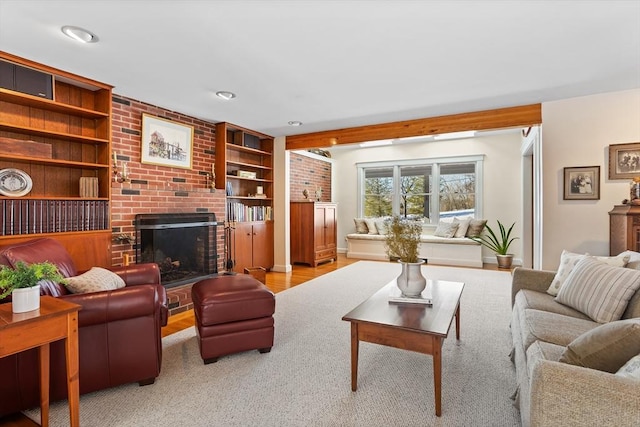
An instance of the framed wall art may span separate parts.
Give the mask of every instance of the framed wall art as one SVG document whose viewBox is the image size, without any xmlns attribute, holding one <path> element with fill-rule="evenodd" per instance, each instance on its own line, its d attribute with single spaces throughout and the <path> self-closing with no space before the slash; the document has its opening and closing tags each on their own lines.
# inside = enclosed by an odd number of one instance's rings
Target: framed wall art
<svg viewBox="0 0 640 427">
<path fill-rule="evenodd" d="M 185 125 L 161 118 L 152 116 L 147 114 L 143 114 L 142 119 L 141 152 L 141 162 L 143 163 L 189 169 L 192 169 L 193 143 L 193 138 L 194 130 L 193 126 Z"/>
<path fill-rule="evenodd" d="M 600 200 L 600 166 L 589 166 L 587 167 L 564 167 L 564 200 Z"/>
<path fill-rule="evenodd" d="M 609 168 L 608 175 L 609 179 L 631 179 L 640 175 L 640 142 L 635 143 L 617 144 L 609 145 Z"/>
</svg>

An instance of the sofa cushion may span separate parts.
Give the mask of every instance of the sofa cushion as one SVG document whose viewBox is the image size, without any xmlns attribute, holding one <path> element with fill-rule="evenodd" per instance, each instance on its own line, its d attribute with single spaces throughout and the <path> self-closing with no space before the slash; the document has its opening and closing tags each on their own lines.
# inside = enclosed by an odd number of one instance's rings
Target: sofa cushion
<svg viewBox="0 0 640 427">
<path fill-rule="evenodd" d="M 612 373 L 616 373 L 625 363 L 640 352 L 640 319 L 627 319 L 603 324 L 579 336 L 568 345 L 559 362 L 561 362 Z"/>
<path fill-rule="evenodd" d="M 534 341 L 539 340 L 563 346 L 567 345 L 580 335 L 598 326 L 599 325 L 591 320 L 580 319 L 534 309 L 526 309 L 519 313 L 522 341 L 524 348 L 527 349 Z"/>
<path fill-rule="evenodd" d="M 629 378 L 633 378 L 639 380 L 640 380 L 640 353 L 632 358 L 616 372 L 616 375 Z"/>
<path fill-rule="evenodd" d="M 446 222 L 440 221 L 433 235 L 437 237 L 453 238 L 458 228 L 458 222 Z"/>
<path fill-rule="evenodd" d="M 100 267 L 93 267 L 88 271 L 78 276 L 70 277 L 65 279 L 65 285 L 68 290 L 73 293 L 83 293 L 96 292 L 108 290 L 113 290 L 125 287 L 126 285 L 123 279 L 115 273 Z"/>
<path fill-rule="evenodd" d="M 362 218 L 354 218 L 354 221 L 356 229 L 356 233 L 361 234 L 366 234 L 368 233 L 368 229 L 364 219 Z"/>
<path fill-rule="evenodd" d="M 610 266 L 590 257 L 586 257 L 578 262 L 559 291 L 556 300 L 561 303 L 574 308 L 586 314 L 592 319 L 600 323 L 609 322 L 620 319 L 625 310 L 630 299 L 640 287 L 640 271 L 624 268 Z"/>
<path fill-rule="evenodd" d="M 517 310 L 532 309 L 559 314 L 576 318 L 590 320 L 590 318 L 585 314 L 579 311 L 555 301 L 554 297 L 545 293 L 523 288 L 515 297 L 514 306 Z"/>
<path fill-rule="evenodd" d="M 553 280 L 547 291 L 548 295 L 557 296 L 558 292 L 577 263 L 587 255 L 570 252 L 563 249 L 561 256 L 560 263 Z"/>
<path fill-rule="evenodd" d="M 466 233 L 466 237 L 476 237 L 480 235 L 484 229 L 487 222 L 487 220 L 485 219 L 472 219 L 469 224 L 469 226 Z"/>
</svg>

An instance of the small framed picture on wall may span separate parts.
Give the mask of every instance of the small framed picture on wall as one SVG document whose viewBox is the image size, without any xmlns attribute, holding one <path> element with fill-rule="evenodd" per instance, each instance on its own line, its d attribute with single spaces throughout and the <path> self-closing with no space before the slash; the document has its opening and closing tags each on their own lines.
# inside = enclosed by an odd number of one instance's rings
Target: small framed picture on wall
<svg viewBox="0 0 640 427">
<path fill-rule="evenodd" d="M 609 145 L 609 170 L 608 175 L 609 179 L 631 179 L 640 175 L 640 142 L 635 143 L 615 144 Z"/>
<path fill-rule="evenodd" d="M 193 143 L 194 128 L 190 125 L 186 125 L 146 114 L 142 114 L 141 162 L 143 163 L 180 168 L 192 169 Z"/>
<path fill-rule="evenodd" d="M 600 200 L 600 166 L 589 166 L 587 167 L 564 167 L 564 189 L 563 200 Z"/>
</svg>

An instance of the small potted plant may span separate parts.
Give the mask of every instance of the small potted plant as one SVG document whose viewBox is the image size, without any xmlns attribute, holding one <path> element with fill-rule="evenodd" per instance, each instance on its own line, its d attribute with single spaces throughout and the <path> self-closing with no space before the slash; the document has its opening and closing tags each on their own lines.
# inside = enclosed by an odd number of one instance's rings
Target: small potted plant
<svg viewBox="0 0 640 427">
<path fill-rule="evenodd" d="M 486 234 L 478 235 L 470 238 L 495 252 L 499 268 L 510 268 L 512 264 L 513 255 L 508 252 L 510 246 L 517 237 L 511 237 L 512 231 L 515 225 L 515 221 L 508 229 L 498 220 L 499 234 L 493 231 L 489 225 L 485 225 Z"/>
<path fill-rule="evenodd" d="M 48 262 L 29 264 L 22 262 L 18 262 L 15 268 L 4 266 L 0 266 L 0 301 L 10 295 L 12 296 L 13 312 L 16 313 L 31 311 L 39 308 L 40 304 L 40 287 L 38 283 L 42 280 L 49 280 L 58 282 L 62 282 L 64 279 L 54 264 Z"/>
<path fill-rule="evenodd" d="M 422 292 L 426 286 L 426 280 L 421 272 L 421 266 L 425 261 L 418 257 L 420 238 L 422 230 L 422 225 L 418 222 L 400 218 L 399 216 L 395 216 L 387 221 L 387 233 L 385 237 L 385 250 L 390 259 L 399 261 L 402 265 L 402 272 L 396 281 L 404 297 L 420 297 Z"/>
</svg>

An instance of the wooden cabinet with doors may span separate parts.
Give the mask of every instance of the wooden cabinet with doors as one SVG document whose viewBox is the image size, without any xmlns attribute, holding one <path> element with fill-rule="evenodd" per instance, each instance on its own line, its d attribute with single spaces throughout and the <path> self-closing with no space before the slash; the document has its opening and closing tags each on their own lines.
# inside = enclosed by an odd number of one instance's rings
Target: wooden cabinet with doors
<svg viewBox="0 0 640 427">
<path fill-rule="evenodd" d="M 232 233 L 232 250 L 235 272 L 243 273 L 245 268 L 256 267 L 262 267 L 269 271 L 273 267 L 274 259 L 273 221 L 264 221 L 262 222 L 238 222 L 234 224 L 235 228 Z"/>
<path fill-rule="evenodd" d="M 0 244 L 13 244 L 38 237 L 55 237 L 72 253 L 86 252 L 86 256 L 77 259 L 79 268 L 111 265 L 111 234 L 110 211 L 111 187 L 111 108 L 112 87 L 108 85 L 50 67 L 0 51 L 0 214 L 3 218 L 0 233 Z"/>
<path fill-rule="evenodd" d="M 640 206 L 632 205 L 617 205 L 609 212 L 610 218 L 610 255 L 615 256 L 626 250 L 640 252 Z"/>
<path fill-rule="evenodd" d="M 263 267 L 268 270 L 272 268 L 274 263 L 273 232 L 273 161 L 272 157 L 273 147 L 273 137 L 228 123 L 216 123 L 216 148 L 215 187 L 226 191 L 226 225 L 231 228 L 232 251 L 231 258 L 235 260 L 233 271 L 243 272 L 245 267 Z"/>
<path fill-rule="evenodd" d="M 334 260 L 337 258 L 337 207 L 335 203 L 300 201 L 292 201 L 290 205 L 291 259 L 291 263 L 304 263 L 315 267 L 322 262 Z"/>
</svg>

